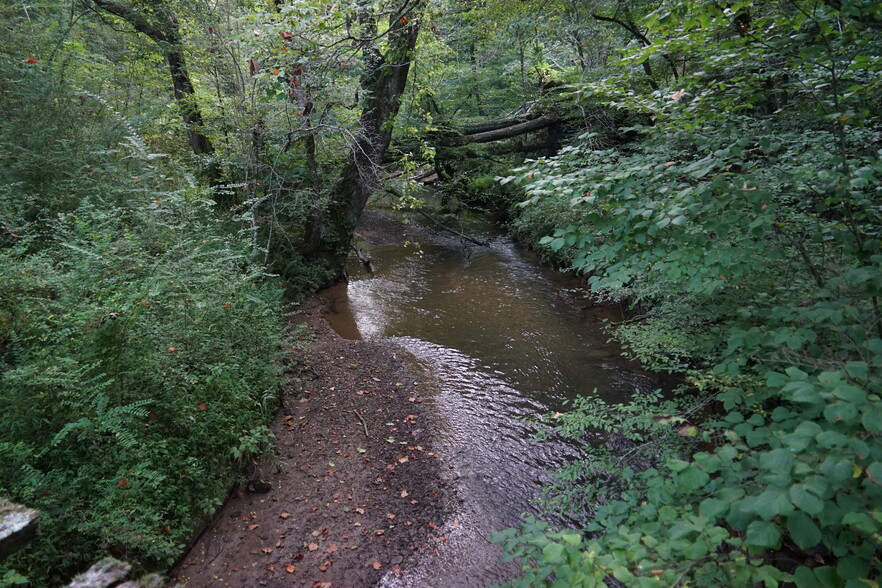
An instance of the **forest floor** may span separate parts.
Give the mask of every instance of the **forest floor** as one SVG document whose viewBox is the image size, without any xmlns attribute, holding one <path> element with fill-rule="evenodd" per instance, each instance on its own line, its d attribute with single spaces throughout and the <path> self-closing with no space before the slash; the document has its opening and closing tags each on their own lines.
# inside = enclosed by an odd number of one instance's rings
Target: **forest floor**
<svg viewBox="0 0 882 588">
<path fill-rule="evenodd" d="M 219 586 L 308 586 L 312 587 L 373 586 L 385 578 L 395 584 L 407 584 L 407 575 L 419 557 L 432 552 L 445 541 L 440 532 L 457 499 L 447 469 L 433 449 L 431 394 L 422 394 L 419 378 L 402 350 L 392 344 L 342 339 L 323 317 L 324 302 L 316 296 L 301 304 L 292 324 L 306 323 L 312 334 L 311 344 L 290 349 L 286 358 L 287 372 L 281 407 L 271 427 L 276 437 L 275 455 L 256 461 L 249 486 L 234 493 L 180 564 L 172 572 L 172 580 L 190 587 Z M 364 229 L 380 240 L 395 238 L 381 222 Z"/>
</svg>

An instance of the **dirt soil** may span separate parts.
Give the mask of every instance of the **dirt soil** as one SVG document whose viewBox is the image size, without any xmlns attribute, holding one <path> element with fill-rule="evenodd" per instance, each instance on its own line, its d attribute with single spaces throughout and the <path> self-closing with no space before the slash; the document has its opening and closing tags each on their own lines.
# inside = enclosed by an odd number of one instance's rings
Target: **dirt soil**
<svg viewBox="0 0 882 588">
<path fill-rule="evenodd" d="M 376 585 L 387 573 L 404 580 L 418 557 L 444 538 L 438 536 L 457 494 L 441 476 L 443 466 L 432 447 L 431 399 L 422 397 L 420 385 L 401 349 L 388 344 L 342 339 L 322 317 L 322 302 L 316 297 L 304 304 L 294 322 L 307 322 L 315 337 L 308 349 L 291 349 L 282 406 L 272 426 L 278 442 L 274 458 L 256 462 L 251 485 L 235 493 L 172 574 L 172 580 L 193 588 L 207 586 L 293 586 L 327 587 Z"/>
</svg>

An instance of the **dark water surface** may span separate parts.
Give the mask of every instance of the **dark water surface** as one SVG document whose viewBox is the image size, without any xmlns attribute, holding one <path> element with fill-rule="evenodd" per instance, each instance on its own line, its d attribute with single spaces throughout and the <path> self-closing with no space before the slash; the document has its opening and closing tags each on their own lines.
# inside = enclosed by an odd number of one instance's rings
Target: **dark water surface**
<svg viewBox="0 0 882 588">
<path fill-rule="evenodd" d="M 439 533 L 448 539 L 406 576 L 386 577 L 385 586 L 487 586 L 509 580 L 517 568 L 498 563 L 499 549 L 485 542 L 491 532 L 519 524 L 521 513 L 540 513 L 535 501 L 549 482 L 548 472 L 580 456 L 579 447 L 557 436 L 542 442 L 533 441 L 537 428 L 524 420 L 567 409 L 564 401 L 595 390 L 606 400 L 624 401 L 637 389 L 653 389 L 654 383 L 621 358 L 619 348 L 607 342 L 599 320 L 612 309 L 596 310 L 580 297 L 562 290 L 568 286 L 567 278 L 543 268 L 505 236 L 481 235 L 490 241 L 490 247 L 479 247 L 443 232 L 412 227 L 420 246 L 361 246 L 373 259 L 377 271 L 373 275 L 353 264 L 349 284 L 325 292 L 330 310 L 328 317 L 343 336 L 391 340 L 414 355 L 425 375 L 421 382 L 436 401 L 440 448 L 463 502 L 455 519 Z"/>
</svg>

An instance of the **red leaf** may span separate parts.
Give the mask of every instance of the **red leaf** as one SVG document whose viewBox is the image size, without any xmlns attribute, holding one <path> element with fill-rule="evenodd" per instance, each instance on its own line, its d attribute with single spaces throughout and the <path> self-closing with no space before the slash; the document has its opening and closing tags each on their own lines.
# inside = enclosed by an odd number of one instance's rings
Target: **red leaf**
<svg viewBox="0 0 882 588">
<path fill-rule="evenodd" d="M 127 478 L 122 478 L 118 481 L 117 486 L 119 488 L 123 488 L 129 486 L 129 482 Z"/>
<path fill-rule="evenodd" d="M 281 37 L 286 40 L 289 40 L 293 38 L 293 36 L 290 32 L 284 31 L 280 33 Z"/>
<path fill-rule="evenodd" d="M 37 59 L 33 58 L 29 58 L 25 60 L 25 63 L 30 63 L 35 64 L 40 62 Z"/>
<path fill-rule="evenodd" d="M 203 402 L 204 403 L 200 403 L 197 408 L 200 410 L 204 410 L 207 408 L 207 404 Z"/>
</svg>

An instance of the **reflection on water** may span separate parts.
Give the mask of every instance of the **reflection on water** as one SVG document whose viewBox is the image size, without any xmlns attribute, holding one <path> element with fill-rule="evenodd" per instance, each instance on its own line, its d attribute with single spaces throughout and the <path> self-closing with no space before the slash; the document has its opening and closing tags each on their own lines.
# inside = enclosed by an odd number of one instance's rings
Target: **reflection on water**
<svg viewBox="0 0 882 588">
<path fill-rule="evenodd" d="M 557 436 L 540 443 L 532 441 L 537 429 L 526 420 L 566 408 L 566 401 L 595 390 L 607 400 L 625 400 L 636 388 L 652 388 L 651 380 L 626 368 L 616 347 L 608 344 L 583 307 L 584 300 L 562 291 L 559 278 L 522 254 L 507 237 L 495 237 L 488 249 L 464 244 L 458 239 L 426 230 L 420 238 L 421 255 L 402 246 L 367 247 L 378 271 L 369 275 L 355 267 L 348 287 L 331 294 L 339 325 L 351 319 L 364 339 L 387 338 L 411 352 L 426 369 L 436 391 L 441 449 L 458 478 L 464 507 L 446 531 L 452 542 L 402 584 L 416 586 L 482 586 L 507 580 L 515 570 L 497 563 L 498 551 L 483 539 L 495 530 L 518 525 L 521 512 L 539 513 L 535 503 L 549 480 L 548 472 L 580 456 L 580 448 Z M 388 580 L 387 585 L 402 585 L 401 580 Z"/>
</svg>

